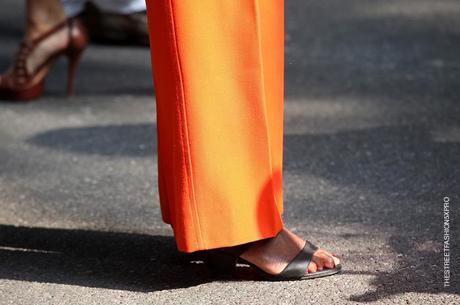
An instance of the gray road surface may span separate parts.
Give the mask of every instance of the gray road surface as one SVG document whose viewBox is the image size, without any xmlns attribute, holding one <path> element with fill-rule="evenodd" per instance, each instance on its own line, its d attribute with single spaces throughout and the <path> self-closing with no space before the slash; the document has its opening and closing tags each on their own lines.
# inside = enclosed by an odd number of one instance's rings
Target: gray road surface
<svg viewBox="0 0 460 305">
<path fill-rule="evenodd" d="M 49 77 L 46 97 L 29 104 L 0 103 L 0 304 L 85 304 L 460 304 L 459 270 L 460 120 L 460 2 L 456 0 L 348 0 L 286 0 L 286 76 L 284 189 L 286 224 L 300 235 L 343 256 L 343 275 L 309 281 L 275 283 L 255 281 L 252 271 L 242 268 L 237 280 L 214 279 L 200 263 L 177 253 L 170 228 L 161 222 L 157 190 L 155 132 L 155 109 L 148 50 L 143 48 L 91 46 L 84 57 L 77 84 L 77 97 L 64 98 L 65 63 L 60 61 Z M 0 14 L 0 70 L 7 68 L 22 31 L 22 1 L 4 0 Z M 443 197 L 450 197 L 451 239 L 451 287 L 443 288 Z"/>
</svg>

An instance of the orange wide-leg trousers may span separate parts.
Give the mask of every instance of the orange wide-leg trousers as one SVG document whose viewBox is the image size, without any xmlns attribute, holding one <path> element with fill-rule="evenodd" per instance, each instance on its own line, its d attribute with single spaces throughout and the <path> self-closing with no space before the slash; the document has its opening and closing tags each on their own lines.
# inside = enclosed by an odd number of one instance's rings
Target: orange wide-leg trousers
<svg viewBox="0 0 460 305">
<path fill-rule="evenodd" d="M 282 228 L 283 197 L 282 188 L 283 126 L 284 64 L 284 0 L 147 0 L 153 71 L 156 97 L 159 183 L 160 202 L 163 221 L 171 224 L 179 251 L 186 252 L 231 246 L 275 236 Z"/>
</svg>

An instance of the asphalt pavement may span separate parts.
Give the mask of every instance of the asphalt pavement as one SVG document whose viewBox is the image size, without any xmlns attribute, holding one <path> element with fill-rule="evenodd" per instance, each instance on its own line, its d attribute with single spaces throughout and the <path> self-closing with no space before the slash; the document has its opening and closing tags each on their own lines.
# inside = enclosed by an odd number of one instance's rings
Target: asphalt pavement
<svg viewBox="0 0 460 305">
<path fill-rule="evenodd" d="M 460 2 L 456 0 L 324 0 L 318 1 L 286 0 L 286 67 L 284 169 L 285 223 L 299 235 L 342 256 L 344 270 L 341 275 L 307 281 L 271 282 L 257 281 L 252 271 L 241 266 L 235 279 L 213 277 L 198 259 L 177 252 L 170 228 L 161 221 L 157 188 L 157 169 L 155 107 L 148 48 L 93 45 L 85 53 L 76 83 L 77 95 L 67 99 L 63 90 L 67 64 L 60 59 L 47 79 L 46 95 L 33 103 L 0 103 L 0 304 L 36 305 L 55 304 L 454 304 L 460 304 L 459 268 L 460 132 Z M 0 14 L 0 71 L 9 65 L 23 30 L 23 1 L 4 0 Z M 450 287 L 444 287 L 444 201 L 449 200 L 450 250 Z"/>
</svg>

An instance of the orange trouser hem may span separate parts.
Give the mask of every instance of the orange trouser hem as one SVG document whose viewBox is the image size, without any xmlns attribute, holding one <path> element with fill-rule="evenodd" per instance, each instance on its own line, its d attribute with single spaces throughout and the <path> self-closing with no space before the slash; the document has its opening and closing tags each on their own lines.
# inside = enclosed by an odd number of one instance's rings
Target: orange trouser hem
<svg viewBox="0 0 460 305">
<path fill-rule="evenodd" d="M 156 96 L 159 188 L 161 209 L 163 221 L 172 225 L 179 251 L 188 252 L 230 246 L 275 236 L 282 228 L 283 199 L 282 188 L 284 64 L 284 0 L 250 0 L 240 1 L 218 0 L 147 0 L 154 82 Z"/>
</svg>

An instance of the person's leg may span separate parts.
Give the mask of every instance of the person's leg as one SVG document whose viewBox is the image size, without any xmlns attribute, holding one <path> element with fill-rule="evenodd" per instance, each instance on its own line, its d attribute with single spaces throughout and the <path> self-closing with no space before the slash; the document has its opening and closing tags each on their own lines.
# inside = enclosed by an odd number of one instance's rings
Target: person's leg
<svg viewBox="0 0 460 305">
<path fill-rule="evenodd" d="M 53 28 L 57 25 L 63 22 L 66 18 L 65 13 L 59 0 L 26 0 L 26 29 L 25 36 L 26 40 L 30 40 L 39 37 Z"/>
<path fill-rule="evenodd" d="M 44 79 L 48 73 L 54 60 L 61 55 L 66 55 L 69 60 L 69 68 L 67 88 L 68 95 L 73 93 L 73 83 L 76 67 L 81 54 L 86 46 L 87 41 L 85 31 L 79 22 L 75 20 L 68 20 L 59 0 L 26 0 L 26 29 L 21 43 L 16 53 L 16 57 L 9 69 L 0 76 L 0 100 L 13 100 L 17 101 L 30 100 L 38 97 L 43 93 L 44 87 Z"/>
<path fill-rule="evenodd" d="M 83 22 L 87 25 L 87 29 L 92 41 L 101 43 L 118 44 L 128 44 L 133 45 L 148 46 L 149 40 L 147 28 L 146 7 L 145 0 L 94 0 L 90 1 L 82 0 L 61 0 L 67 15 L 68 16 L 79 16 Z"/>
<path fill-rule="evenodd" d="M 281 185 L 283 76 L 283 1 L 270 1 L 271 5 L 259 7 L 254 1 L 189 0 L 173 1 L 159 1 L 151 0 L 147 2 L 150 29 L 157 109 L 158 145 L 160 195 L 164 220 L 172 225 L 179 250 L 187 252 L 236 245 L 275 236 L 282 228 L 282 189 Z"/>
<path fill-rule="evenodd" d="M 284 1 L 248 1 L 200 0 L 162 1 L 148 0 L 147 5 L 151 38 L 152 58 L 157 110 L 159 187 L 163 220 L 172 225 L 179 251 L 187 252 L 224 247 L 257 241 L 242 257 L 256 264 L 266 271 L 276 274 L 302 249 L 304 241 L 284 228 L 281 216 L 283 211 L 282 180 L 284 52 Z M 317 267 L 331 267 L 332 256 L 322 249 L 315 254 L 309 270 L 314 272 Z"/>
</svg>

